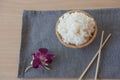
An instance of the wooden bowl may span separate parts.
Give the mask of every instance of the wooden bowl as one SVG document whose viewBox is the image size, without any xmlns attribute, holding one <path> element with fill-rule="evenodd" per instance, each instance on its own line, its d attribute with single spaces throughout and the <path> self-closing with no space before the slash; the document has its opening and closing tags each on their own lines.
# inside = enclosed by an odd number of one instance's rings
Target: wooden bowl
<svg viewBox="0 0 120 80">
<path fill-rule="evenodd" d="M 95 39 L 97 32 L 97 28 L 96 21 L 94 20 L 95 24 L 94 28 L 94 32 L 93 32 L 92 36 L 87 42 L 80 45 L 70 44 L 71 43 L 68 44 L 63 41 L 61 36 L 57 31 L 58 25 L 60 21 L 59 22 L 59 18 L 58 20 L 55 27 L 56 31 L 56 34 L 59 41 L 65 46 L 71 48 L 82 48 L 89 45 L 91 43 L 93 43 L 91 42 Z M 86 12 L 81 10 L 71 10 L 73 11 L 69 11 L 63 14 L 61 17 L 65 17 L 63 15 L 67 13 L 71 14 L 72 13 L 76 12 L 83 13 L 88 16 L 94 19 L 89 13 Z"/>
</svg>

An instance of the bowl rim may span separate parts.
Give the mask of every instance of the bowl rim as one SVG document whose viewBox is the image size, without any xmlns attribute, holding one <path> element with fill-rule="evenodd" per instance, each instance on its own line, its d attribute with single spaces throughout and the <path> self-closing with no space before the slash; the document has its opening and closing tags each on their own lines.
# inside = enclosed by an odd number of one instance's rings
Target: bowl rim
<svg viewBox="0 0 120 80">
<path fill-rule="evenodd" d="M 97 26 L 96 22 L 92 16 L 93 15 L 91 15 L 88 13 L 82 10 L 71 10 L 67 12 L 62 15 L 62 16 L 60 16 L 55 26 L 56 34 L 59 41 L 65 46 L 71 48 L 82 48 L 89 45 L 91 43 L 92 43 L 95 38 L 97 34 Z M 70 44 L 71 43 L 68 44 L 63 41 L 61 35 L 58 33 L 57 28 L 60 21 L 59 21 L 60 17 L 62 17 L 64 16 L 64 14 L 68 13 L 72 14 L 70 13 L 74 13 L 75 12 L 83 13 L 89 17 L 93 18 L 93 19 L 95 23 L 95 27 L 94 25 L 95 30 L 94 28 L 93 36 L 86 42 L 80 45 Z"/>
</svg>

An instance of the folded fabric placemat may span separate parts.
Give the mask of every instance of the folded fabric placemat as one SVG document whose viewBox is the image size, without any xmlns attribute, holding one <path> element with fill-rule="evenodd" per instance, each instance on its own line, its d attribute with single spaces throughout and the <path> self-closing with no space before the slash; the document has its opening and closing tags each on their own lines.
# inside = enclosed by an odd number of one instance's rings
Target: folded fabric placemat
<svg viewBox="0 0 120 80">
<path fill-rule="evenodd" d="M 84 48 L 80 49 L 74 49 L 63 46 L 59 41 L 56 36 L 55 31 L 55 26 L 58 19 L 62 14 L 68 11 L 68 10 L 48 11 L 32 11 L 26 10 L 23 12 L 22 31 L 20 55 L 20 60 L 19 64 L 18 77 L 21 78 L 79 78 L 82 73 L 86 67 L 89 63 L 92 58 L 95 54 L 99 47 L 101 33 L 103 29 L 104 30 L 106 35 L 105 34 L 105 38 L 108 33 L 112 33 L 112 37 L 111 38 L 108 42 L 107 44 L 102 51 L 100 66 L 98 77 L 101 78 L 109 78 L 107 79 L 116 78 L 120 78 L 120 9 L 118 8 L 116 9 L 106 9 L 84 10 L 86 11 L 92 15 L 95 19 L 97 23 L 98 29 L 97 37 L 95 39 L 90 45 Z M 41 68 L 35 69 L 31 68 L 28 72 L 24 73 L 25 68 L 29 66 L 31 59 L 32 61 L 32 56 L 30 56 L 40 48 L 45 48 L 43 47 L 50 49 L 48 50 L 55 54 L 56 57 L 55 58 L 51 65 L 52 70 L 48 71 Z M 91 67 L 88 72 L 85 76 L 87 78 L 93 78 L 95 73 L 96 65 L 96 60 L 93 65 Z"/>
</svg>

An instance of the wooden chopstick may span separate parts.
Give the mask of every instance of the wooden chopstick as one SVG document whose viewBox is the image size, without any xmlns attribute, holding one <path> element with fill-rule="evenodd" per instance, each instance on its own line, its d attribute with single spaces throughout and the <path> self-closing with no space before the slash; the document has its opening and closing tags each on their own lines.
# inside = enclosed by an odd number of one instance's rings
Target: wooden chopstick
<svg viewBox="0 0 120 80">
<path fill-rule="evenodd" d="M 81 80 L 90 67 L 92 63 L 93 63 L 97 56 L 99 52 L 99 50 L 98 50 L 88 65 L 83 72 L 79 79 L 80 80 Z M 101 48 L 102 49 L 111 36 L 111 33 L 110 33 L 105 40 L 102 45 Z"/>
<path fill-rule="evenodd" d="M 96 80 L 97 78 L 99 66 L 101 54 L 102 45 L 103 41 L 104 31 L 102 31 L 101 40 L 100 44 L 98 57 L 97 62 L 96 68 L 95 77 L 94 79 Z"/>
</svg>

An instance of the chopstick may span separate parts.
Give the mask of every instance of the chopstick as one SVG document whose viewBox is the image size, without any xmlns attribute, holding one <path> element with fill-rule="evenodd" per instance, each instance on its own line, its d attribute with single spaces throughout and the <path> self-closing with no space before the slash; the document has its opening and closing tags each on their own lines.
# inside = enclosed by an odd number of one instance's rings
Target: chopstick
<svg viewBox="0 0 120 80">
<path fill-rule="evenodd" d="M 81 80 L 90 67 L 91 65 L 94 61 L 99 53 L 99 50 L 98 50 L 88 65 L 83 72 L 79 79 L 80 80 Z M 102 49 L 111 36 L 111 33 L 110 33 L 105 40 L 102 45 L 101 48 Z"/>
<path fill-rule="evenodd" d="M 103 41 L 104 31 L 102 31 L 101 40 L 100 44 L 98 57 L 97 62 L 96 68 L 95 77 L 94 79 L 96 80 L 97 78 L 99 66 L 101 54 L 102 45 Z"/>
</svg>

